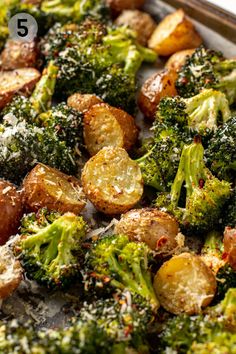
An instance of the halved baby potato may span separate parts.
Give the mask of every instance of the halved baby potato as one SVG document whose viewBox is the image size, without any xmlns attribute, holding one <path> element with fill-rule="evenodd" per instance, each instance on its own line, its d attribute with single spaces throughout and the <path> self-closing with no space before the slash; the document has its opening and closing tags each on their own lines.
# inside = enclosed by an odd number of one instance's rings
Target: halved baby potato
<svg viewBox="0 0 236 354">
<path fill-rule="evenodd" d="M 170 70 L 174 70 L 174 71 L 178 72 L 185 63 L 187 58 L 188 57 L 192 55 L 194 53 L 195 49 L 187 49 L 175 53 L 169 58 L 165 65 L 166 68 Z"/>
<path fill-rule="evenodd" d="M 134 118 L 124 111 L 120 109 L 112 107 L 105 103 L 101 103 L 94 106 L 88 111 L 85 113 L 83 123 L 84 121 L 84 138 L 85 144 L 91 156 L 95 155 L 99 151 L 104 147 L 120 147 L 129 150 L 134 144 L 137 139 L 138 135 L 138 130 L 136 126 Z"/>
<path fill-rule="evenodd" d="M 134 9 L 139 8 L 144 4 L 145 0 L 106 0 L 106 1 L 112 12 L 115 15 L 121 12 L 126 9 Z"/>
<path fill-rule="evenodd" d="M 20 93 L 25 95 L 29 95 L 32 91 L 39 80 L 41 75 L 39 71 L 33 68 L 21 68 L 11 71 L 4 71 L 0 72 L 0 109 L 2 109 L 6 104 L 10 102 L 13 97 L 15 93 Z"/>
<path fill-rule="evenodd" d="M 156 23 L 154 20 L 148 13 L 137 10 L 124 10 L 115 21 L 118 26 L 123 25 L 127 26 L 133 30 L 137 33 L 137 39 L 140 44 L 146 46 L 149 39 L 156 27 Z"/>
<path fill-rule="evenodd" d="M 138 104 L 141 111 L 145 116 L 147 118 L 154 120 L 157 107 L 161 99 L 166 96 L 176 96 L 177 92 L 175 87 L 175 83 L 177 76 L 176 72 L 172 70 L 164 70 L 154 74 L 149 78 L 145 82 L 142 87 L 138 99 Z"/>
<path fill-rule="evenodd" d="M 93 203 L 97 210 L 109 215 L 124 213 L 133 207 L 141 199 L 143 192 L 143 183 L 141 171 L 139 165 L 129 157 L 127 153 L 124 149 L 116 147 L 106 147 L 101 150 L 86 163 L 82 172 L 82 183 L 83 189 L 88 199 Z"/>
<path fill-rule="evenodd" d="M 1 54 L 0 58 L 1 68 L 3 70 L 13 70 L 19 68 L 35 67 L 37 63 L 38 55 L 38 50 L 37 46 L 36 41 L 28 42 L 14 41 L 16 40 L 9 39 L 6 43 L 4 49 Z"/>
<path fill-rule="evenodd" d="M 86 204 L 84 194 L 78 180 L 74 177 L 66 175 L 58 170 L 42 164 L 37 164 L 25 178 L 23 184 L 23 200 L 26 207 L 29 211 L 36 211 L 44 207 L 48 208 L 50 210 L 55 210 L 63 213 L 68 212 L 72 212 L 75 214 L 79 214 Z"/>
<path fill-rule="evenodd" d="M 157 272 L 154 281 L 154 288 L 158 299 L 165 310 L 177 315 L 182 313 L 186 313 L 190 315 L 200 313 L 201 309 L 209 305 L 213 299 L 216 291 L 216 279 L 212 271 L 207 266 L 199 256 L 189 253 L 183 253 L 173 257 L 169 260 L 165 262 Z"/>
<path fill-rule="evenodd" d="M 178 10 L 165 17 L 159 24 L 156 28 L 148 42 L 148 46 L 162 56 L 168 56 L 172 54 L 185 49 L 196 48 L 202 44 L 202 39 L 196 30 L 192 22 L 187 18 L 183 9 L 178 9 Z"/>
<path fill-rule="evenodd" d="M 14 290 L 18 287 L 21 281 L 22 277 L 22 269 L 19 261 L 15 259 L 8 246 L 1 246 L 0 249 L 0 300 L 4 299 L 11 295 Z"/>
<path fill-rule="evenodd" d="M 164 255 L 169 253 L 174 250 L 177 246 L 177 242 L 176 237 L 179 231 L 179 226 L 177 222 L 173 217 L 166 213 L 154 208 L 145 208 L 141 209 L 133 209 L 124 214 L 115 226 L 115 233 L 120 234 L 126 234 L 130 240 L 140 242 L 144 242 L 153 250 L 157 252 Z"/>
<path fill-rule="evenodd" d="M 0 245 L 5 244 L 11 235 L 14 235 L 17 231 L 18 227 L 20 223 L 20 220 L 23 214 L 23 209 L 21 193 L 17 190 L 15 186 L 11 183 L 0 178 Z"/>
<path fill-rule="evenodd" d="M 99 103 L 100 103 L 104 102 L 98 96 L 91 94 L 85 94 L 75 93 L 68 98 L 67 102 L 68 106 L 69 106 L 79 111 L 80 112 L 84 113 L 90 109 L 93 106 Z"/>
</svg>

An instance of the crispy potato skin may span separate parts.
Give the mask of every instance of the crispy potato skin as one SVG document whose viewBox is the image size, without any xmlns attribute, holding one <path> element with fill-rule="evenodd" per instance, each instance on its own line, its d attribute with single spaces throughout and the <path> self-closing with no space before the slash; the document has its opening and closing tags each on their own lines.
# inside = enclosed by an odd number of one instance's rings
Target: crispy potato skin
<svg viewBox="0 0 236 354">
<path fill-rule="evenodd" d="M 55 169 L 42 164 L 37 164 L 25 178 L 23 184 L 23 198 L 24 204 L 27 210 L 35 212 L 41 208 L 46 207 L 50 210 L 55 210 L 63 213 L 68 212 L 72 212 L 76 214 L 79 214 L 85 205 L 85 197 L 80 186 L 79 182 L 75 177 L 69 176 Z"/>
<path fill-rule="evenodd" d="M 154 280 L 154 288 L 161 305 L 168 311 L 174 314 L 186 313 L 190 315 L 199 313 L 203 307 L 208 306 L 214 297 L 216 289 L 216 280 L 212 271 L 204 263 L 199 256 L 189 253 L 183 253 L 173 257 L 164 263 L 158 271 Z"/>
<path fill-rule="evenodd" d="M 173 71 L 178 72 L 185 63 L 188 56 L 191 56 L 194 52 L 195 49 L 187 49 L 175 53 L 169 58 L 165 65 L 166 68 L 170 70 L 175 70 Z"/>
<path fill-rule="evenodd" d="M 151 120 L 155 120 L 155 115 L 157 108 L 157 106 L 162 98 L 166 96 L 176 96 L 177 92 L 175 87 L 176 73 L 175 71 L 166 70 L 159 72 L 154 74 L 149 78 L 146 81 L 143 85 L 139 94 L 138 100 L 138 104 L 140 109 L 145 116 L 147 118 Z"/>
<path fill-rule="evenodd" d="M 112 107 L 105 103 L 101 103 L 93 106 L 92 108 L 85 113 L 83 123 L 84 121 L 84 138 L 85 144 L 91 156 L 95 155 L 99 151 L 104 147 L 111 146 L 116 147 L 120 147 L 129 150 L 133 146 L 137 139 L 138 135 L 138 129 L 135 123 L 134 118 L 124 111 L 118 108 Z"/>
<path fill-rule="evenodd" d="M 17 93 L 27 95 L 29 95 L 32 91 L 39 80 L 41 75 L 39 71 L 33 68 L 22 68 L 11 71 L 4 71 L 0 72 L 0 109 L 2 109 L 6 104 L 10 102 L 16 92 Z"/>
<path fill-rule="evenodd" d="M 148 42 L 148 46 L 162 56 L 168 56 L 185 49 L 196 48 L 202 43 L 202 39 L 195 29 L 193 24 L 186 16 L 182 9 L 178 9 L 178 10 L 165 17 L 157 27 L 150 38 Z"/>
<path fill-rule="evenodd" d="M 224 233 L 224 237 L 223 239 L 225 256 L 227 257 L 228 262 L 232 268 L 236 271 L 236 228 L 226 227 Z"/>
<path fill-rule="evenodd" d="M 36 67 L 38 56 L 38 50 L 37 45 L 35 41 L 31 42 L 21 42 L 12 40 L 8 40 L 3 51 L 2 52 L 0 57 L 1 69 L 4 70 L 12 70 L 20 68 Z"/>
<path fill-rule="evenodd" d="M 14 185 L 7 181 L 0 179 L 0 246 L 6 243 L 10 236 L 16 233 L 20 222 L 20 220 L 23 214 L 23 210 L 21 194 Z"/>
<path fill-rule="evenodd" d="M 144 208 L 142 209 L 133 209 L 122 215 L 120 221 L 116 224 L 115 229 L 115 233 L 120 234 L 124 234 L 128 235 L 131 241 L 145 242 L 151 249 L 155 251 L 159 254 L 165 254 L 169 253 L 174 250 L 177 246 L 176 236 L 177 236 L 179 230 L 179 226 L 176 220 L 168 214 L 157 209 L 153 208 Z"/>
<path fill-rule="evenodd" d="M 111 10 L 114 15 L 116 15 L 120 13 L 124 10 L 129 9 L 133 9 L 140 8 L 145 2 L 145 0 L 106 0 L 107 3 Z"/>
<path fill-rule="evenodd" d="M 11 252 L 7 246 L 1 246 L 0 249 L 0 298 L 1 300 L 6 298 L 11 295 L 11 294 L 19 285 L 21 281 L 22 277 L 22 269 L 19 261 L 15 259 Z"/>
<path fill-rule="evenodd" d="M 69 106 L 83 113 L 84 113 L 94 106 L 95 105 L 103 102 L 102 99 L 101 99 L 95 95 L 91 94 L 85 94 L 75 93 L 68 98 L 67 102 L 68 106 Z"/>
<path fill-rule="evenodd" d="M 125 149 L 119 148 L 106 147 L 101 150 L 86 163 L 82 172 L 82 183 L 83 189 L 88 199 L 93 203 L 97 210 L 109 215 L 121 214 L 132 208 L 140 199 L 143 193 L 143 184 L 141 171 L 137 163 L 130 159 Z"/>
<path fill-rule="evenodd" d="M 126 25 L 137 33 L 137 39 L 140 44 L 144 46 L 146 46 L 149 39 L 156 27 L 156 23 L 152 17 L 147 13 L 137 10 L 124 10 L 115 21 L 117 25 Z"/>
</svg>

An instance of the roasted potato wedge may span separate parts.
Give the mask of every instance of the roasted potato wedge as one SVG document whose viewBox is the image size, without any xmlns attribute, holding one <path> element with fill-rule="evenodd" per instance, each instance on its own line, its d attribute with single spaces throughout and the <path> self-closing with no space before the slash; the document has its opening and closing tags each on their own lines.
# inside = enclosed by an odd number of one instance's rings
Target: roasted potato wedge
<svg viewBox="0 0 236 354">
<path fill-rule="evenodd" d="M 140 109 L 145 116 L 146 117 L 154 121 L 157 107 L 161 99 L 166 96 L 174 96 L 178 94 L 175 87 L 175 81 L 177 76 L 175 71 L 165 70 L 164 71 L 158 72 L 154 74 L 149 78 L 145 82 L 142 87 L 138 99 L 138 104 Z"/>
<path fill-rule="evenodd" d="M 129 9 L 134 9 L 139 8 L 144 4 L 145 0 L 106 0 L 107 3 L 111 10 L 114 15 L 118 14 L 124 10 Z"/>
<path fill-rule="evenodd" d="M 85 94 L 75 93 L 68 98 L 67 102 L 68 106 L 69 106 L 83 113 L 84 113 L 90 109 L 91 107 L 95 105 L 103 102 L 102 99 L 101 99 L 95 95 L 91 94 Z"/>
<path fill-rule="evenodd" d="M 21 193 L 17 190 L 15 186 L 9 182 L 2 179 L 0 179 L 0 246 L 6 243 L 10 236 L 16 233 L 23 213 Z"/>
<path fill-rule="evenodd" d="M 201 309 L 209 305 L 215 295 L 216 289 L 216 280 L 214 274 L 204 263 L 199 256 L 189 253 L 183 253 L 173 257 L 164 263 L 158 271 L 154 280 L 154 288 L 161 305 L 168 311 L 177 315 L 182 313 L 186 313 L 190 315 L 200 313 Z"/>
<path fill-rule="evenodd" d="M 232 268 L 236 271 L 236 228 L 226 227 L 224 233 L 224 237 L 223 241 L 224 245 L 224 251 L 227 258 L 228 262 Z"/>
<path fill-rule="evenodd" d="M 129 150 L 134 144 L 137 139 L 138 135 L 138 130 L 136 126 L 134 118 L 124 111 L 120 109 L 112 107 L 104 103 L 93 106 L 93 107 L 85 113 L 83 123 L 84 121 L 84 138 L 85 144 L 91 156 L 95 155 L 99 151 L 104 147 L 120 147 Z"/>
<path fill-rule="evenodd" d="M 1 246 L 0 249 L 0 300 L 4 299 L 11 295 L 11 294 L 19 285 L 21 281 L 22 277 L 22 269 L 19 261 L 15 259 L 10 250 L 8 246 Z"/>
<path fill-rule="evenodd" d="M 24 42 L 16 41 L 9 39 L 6 43 L 5 47 L 1 54 L 0 59 L 0 65 L 2 70 L 12 70 L 20 68 L 35 67 L 37 63 L 38 55 L 38 50 L 37 45 L 35 41 L 29 42 Z"/>
<path fill-rule="evenodd" d="M 39 71 L 33 68 L 22 68 L 17 70 L 9 71 L 4 71 L 0 72 L 0 109 L 2 109 L 6 104 L 10 102 L 15 93 L 21 93 L 26 95 L 30 94 L 33 89 L 40 78 L 41 75 Z"/>
<path fill-rule="evenodd" d="M 120 214 L 125 212 L 132 208 L 140 199 L 143 193 L 143 184 L 141 171 L 137 163 L 130 158 L 125 150 L 121 148 L 106 147 L 101 150 L 86 163 L 82 172 L 82 184 L 85 194 L 98 210 L 106 214 Z"/>
<path fill-rule="evenodd" d="M 179 230 L 179 226 L 176 220 L 168 214 L 157 209 L 153 208 L 145 208 L 141 209 L 133 209 L 122 215 L 121 219 L 115 226 L 115 233 L 120 234 L 125 234 L 129 236 L 130 240 L 140 242 L 144 242 L 153 250 L 157 252 L 164 255 L 169 253 L 174 250 L 177 246 L 176 236 L 177 236 Z"/>
<path fill-rule="evenodd" d="M 165 67 L 170 70 L 175 70 L 173 71 L 178 72 L 185 63 L 188 56 L 190 56 L 194 53 L 195 49 L 187 49 L 175 53 L 170 57 L 166 63 Z"/>
<path fill-rule="evenodd" d="M 137 33 L 137 39 L 140 44 L 144 46 L 146 46 L 149 39 L 156 27 L 156 23 L 152 17 L 147 13 L 137 10 L 124 10 L 115 21 L 117 25 L 126 25 Z"/>
<path fill-rule="evenodd" d="M 72 212 L 76 214 L 80 213 L 86 203 L 84 194 L 78 180 L 74 177 L 66 175 L 58 170 L 42 164 L 37 164 L 26 177 L 23 182 L 23 200 L 26 207 L 29 211 L 36 211 L 42 207 L 46 207 L 50 210 L 55 210 L 63 213 L 68 212 Z"/>
<path fill-rule="evenodd" d="M 162 56 L 168 56 L 179 51 L 186 49 L 195 48 L 202 44 L 202 39 L 196 30 L 193 24 L 186 16 L 182 9 L 178 9 L 178 10 L 165 17 L 157 27 L 150 38 L 148 42 L 148 46 Z"/>
</svg>

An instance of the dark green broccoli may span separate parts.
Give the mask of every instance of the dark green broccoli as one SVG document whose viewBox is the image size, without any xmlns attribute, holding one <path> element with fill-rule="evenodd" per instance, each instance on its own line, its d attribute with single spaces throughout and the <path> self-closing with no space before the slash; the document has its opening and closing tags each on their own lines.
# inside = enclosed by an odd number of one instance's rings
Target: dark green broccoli
<svg viewBox="0 0 236 354">
<path fill-rule="evenodd" d="M 85 236 L 86 230 L 86 224 L 82 217 L 77 216 L 72 213 L 67 213 L 63 215 L 56 213 L 51 213 L 43 209 L 36 214 L 34 213 L 24 216 L 21 223 L 20 236 L 14 247 L 14 251 L 21 261 L 22 265 L 25 270 L 28 277 L 35 280 L 39 283 L 44 284 L 50 288 L 66 288 L 71 282 L 73 278 L 78 277 L 81 266 L 82 248 L 82 242 Z"/>
<path fill-rule="evenodd" d="M 204 149 L 199 138 L 200 137 L 196 137 L 193 144 L 185 145 L 182 151 L 178 170 L 171 188 L 170 194 L 160 194 L 157 199 L 155 205 L 168 211 L 176 217 L 180 224 L 182 229 L 187 232 L 201 233 L 213 229 L 218 222 L 225 203 L 229 199 L 231 192 L 230 184 L 225 181 L 221 181 L 214 177 L 206 167 L 204 161 Z"/>
<path fill-rule="evenodd" d="M 201 256 L 204 261 L 213 271 L 216 276 L 217 284 L 217 291 L 215 297 L 215 301 L 222 300 L 225 294 L 228 290 L 230 288 L 236 287 L 236 272 L 232 268 L 228 262 L 227 258 L 224 253 L 223 237 L 221 232 L 213 231 L 208 233 L 205 239 L 203 247 L 201 251 Z"/>
<path fill-rule="evenodd" d="M 206 344 L 212 342 L 216 344 L 218 340 L 217 338 L 228 338 L 232 333 L 230 332 L 235 332 L 236 326 L 236 289 L 233 288 L 228 290 L 223 300 L 216 306 L 207 308 L 204 313 L 196 316 L 181 315 L 170 319 L 163 325 L 163 330 L 159 336 L 159 349 L 158 353 L 165 353 L 173 351 L 182 354 L 191 353 L 190 348 L 196 348 L 198 343 Z M 229 340 L 225 345 L 230 345 L 227 349 L 226 353 L 231 353 L 230 349 L 233 342 Z M 206 351 L 204 354 L 211 353 Z"/>
<path fill-rule="evenodd" d="M 149 259 L 151 256 L 151 251 L 145 243 L 141 243 L 129 242 L 128 236 L 124 235 L 111 235 L 103 238 L 94 243 L 86 258 L 85 287 L 89 289 L 89 286 L 95 282 L 95 289 L 106 288 L 106 285 L 110 285 L 109 290 L 118 289 L 122 290 L 126 289 L 133 294 L 137 294 L 147 300 L 155 311 L 159 306 L 159 304 L 153 288 L 150 270 L 148 264 Z"/>
<path fill-rule="evenodd" d="M 209 137 L 216 130 L 219 125 L 224 123 L 229 119 L 231 114 L 228 102 L 224 94 L 219 91 L 211 89 L 205 89 L 198 94 L 190 98 L 182 98 L 178 96 L 174 97 L 166 97 L 162 99 L 157 110 L 156 119 L 164 122 L 167 124 L 175 124 L 177 123 L 181 126 L 187 126 L 189 129 L 192 136 L 198 134 Z"/>
<path fill-rule="evenodd" d="M 216 51 L 207 49 L 201 46 L 187 59 L 185 65 L 180 69 L 176 83 L 176 87 L 179 94 L 184 97 L 190 97 L 196 95 L 204 88 L 212 88 L 219 90 L 225 94 L 230 104 L 234 103 L 236 99 L 236 60 L 232 59 L 225 60 L 221 52 L 216 52 Z"/>
<path fill-rule="evenodd" d="M 227 203 L 226 207 L 224 209 L 222 219 L 222 223 L 223 227 L 225 227 L 229 226 L 233 228 L 236 228 L 236 188 L 234 188 L 231 197 Z"/>
<path fill-rule="evenodd" d="M 80 311 L 80 320 L 84 322 L 93 321 L 97 324 L 97 326 L 106 332 L 106 333 L 113 342 L 116 348 L 132 348 L 136 349 L 138 353 L 149 353 L 146 341 L 148 326 L 152 319 L 152 311 L 148 303 L 138 296 L 132 296 L 129 292 L 125 292 L 117 295 L 113 298 L 104 299 L 100 299 L 90 304 L 86 303 L 84 305 Z"/>
<path fill-rule="evenodd" d="M 156 61 L 156 54 L 151 50 L 143 47 L 137 43 L 135 32 L 125 27 L 112 27 L 95 21 L 87 20 L 79 26 L 67 25 L 63 26 L 56 24 L 49 32 L 42 42 L 41 49 L 47 61 L 53 59 L 59 68 L 56 91 L 58 95 L 62 96 L 69 95 L 75 92 L 88 93 L 94 93 L 112 105 L 119 106 L 130 111 L 134 107 L 136 87 L 136 74 L 143 61 L 152 62 Z"/>
<path fill-rule="evenodd" d="M 39 114 L 48 110 L 51 106 L 51 102 L 54 91 L 58 69 L 55 65 L 53 61 L 50 61 L 48 65 L 44 70 L 42 75 L 29 99 L 23 96 L 16 95 L 10 103 L 5 106 L 1 113 L 1 118 L 8 114 L 14 115 L 18 120 L 25 120 L 31 123 L 35 123 L 35 117 Z"/>
<path fill-rule="evenodd" d="M 236 137 L 236 117 L 233 117 L 228 121 L 221 127 L 217 130 L 209 142 L 205 154 L 207 162 L 207 165 L 210 169 L 218 178 L 228 180 L 226 181 L 235 182 L 236 180 L 235 176 L 236 170 L 236 143 L 235 145 Z"/>
<path fill-rule="evenodd" d="M 74 109 L 68 106 L 64 102 L 52 107 L 52 109 L 46 112 L 40 114 L 37 118 L 37 123 L 41 126 L 51 128 L 55 132 L 57 136 L 62 142 L 66 142 L 67 146 L 68 146 L 74 149 L 82 148 L 83 137 L 82 122 L 83 117 L 81 113 Z"/>
</svg>

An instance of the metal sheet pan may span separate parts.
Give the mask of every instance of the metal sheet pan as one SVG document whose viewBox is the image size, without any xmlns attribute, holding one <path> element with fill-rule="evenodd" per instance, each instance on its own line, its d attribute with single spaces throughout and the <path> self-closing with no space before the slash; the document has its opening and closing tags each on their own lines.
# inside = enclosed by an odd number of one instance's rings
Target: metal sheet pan
<svg viewBox="0 0 236 354">
<path fill-rule="evenodd" d="M 0 313 L 0 318 L 14 318 L 24 319 L 31 318 L 37 322 L 39 326 L 54 327 L 63 326 L 67 323 L 69 318 L 78 311 L 80 304 L 83 300 L 81 297 L 81 285 L 79 284 L 67 293 L 63 292 L 51 292 L 26 279 L 21 284 L 17 291 L 9 298 L 3 302 Z M 215 49 L 221 49 L 226 56 L 231 57 L 236 56 L 236 45 L 215 31 L 196 21 L 195 21 L 197 29 L 203 37 L 206 45 Z M 146 0 L 145 10 L 153 15 L 153 17 L 159 22 L 165 15 L 174 10 L 174 8 L 163 1 L 155 0 Z M 101 217 L 89 203 L 84 214 L 85 218 L 92 227 L 103 227 L 109 220 Z M 162 68 L 163 62 L 159 60 L 153 68 L 143 67 L 140 73 L 140 83 L 153 73 Z M 142 116 L 139 112 L 137 116 L 137 121 L 143 132 L 148 132 L 148 124 L 144 122 Z M 236 30 L 231 33 L 236 39 Z"/>
</svg>

